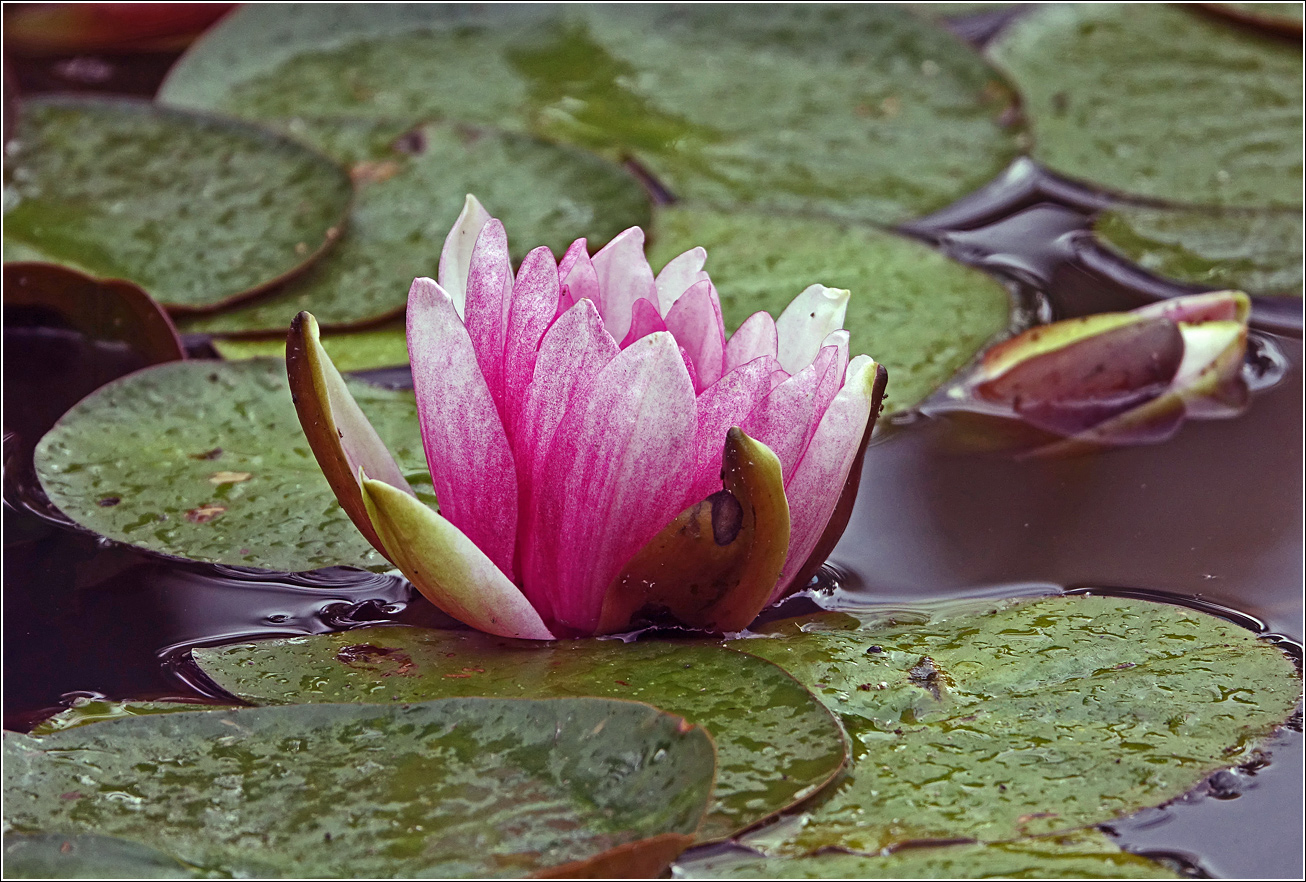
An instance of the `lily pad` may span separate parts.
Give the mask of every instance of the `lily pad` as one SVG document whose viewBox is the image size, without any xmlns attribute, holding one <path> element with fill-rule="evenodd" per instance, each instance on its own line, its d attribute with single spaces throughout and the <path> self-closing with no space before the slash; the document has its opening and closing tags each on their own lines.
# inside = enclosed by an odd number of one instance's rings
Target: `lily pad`
<svg viewBox="0 0 1306 882">
<path fill-rule="evenodd" d="M 296 572 L 341 564 L 388 571 L 390 564 L 374 552 L 341 509 L 308 446 L 291 401 L 283 360 L 256 359 L 244 362 L 180 361 L 141 371 L 103 387 L 74 406 L 39 443 L 35 456 L 38 475 L 51 502 L 77 523 L 113 539 L 150 550 L 201 561 Z M 433 503 L 412 392 L 384 390 L 354 381 L 349 388 L 421 496 Z"/>
<path fill-rule="evenodd" d="M 840 715 L 854 744 L 854 768 L 846 779 L 820 796 L 802 822 L 764 847 L 777 853 L 802 854 L 830 846 L 868 854 L 910 840 L 951 839 L 1003 840 L 1096 824 L 1178 797 L 1217 769 L 1238 763 L 1259 739 L 1287 718 L 1298 702 L 1302 681 L 1281 651 L 1229 622 L 1177 607 L 1118 598 L 1063 596 L 922 624 L 897 624 L 830 612 L 769 627 L 771 637 L 731 645 L 784 666 Z"/>
<path fill-rule="evenodd" d="M 80 697 L 75 700 L 72 705 L 45 719 L 32 728 L 30 734 L 37 737 L 68 729 L 99 722 L 129 717 L 168 713 L 191 712 L 208 710 L 223 711 L 233 709 L 227 706 L 178 701 L 119 701 Z"/>
<path fill-rule="evenodd" d="M 14 832 L 49 830 L 117 836 L 155 848 L 212 874 L 274 877 L 476 877 L 525 875 L 667 833 L 688 838 L 696 829 L 711 792 L 714 763 L 712 742 L 702 729 L 639 703 L 592 699 L 530 700 L 457 699 L 396 707 L 334 705 L 244 709 L 215 713 L 169 714 L 119 720 L 38 737 L 5 735 L 5 812 Z"/>
<path fill-rule="evenodd" d="M 108 878 L 153 879 L 199 878 L 203 876 L 165 853 L 129 840 L 92 834 L 35 833 L 31 834 L 6 834 L 4 838 L 4 862 L 6 878 L 49 879 L 103 879 Z"/>
<path fill-rule="evenodd" d="M 339 371 L 347 372 L 406 365 L 409 361 L 404 320 L 399 319 L 369 330 L 322 334 L 321 342 Z M 286 344 L 284 339 L 247 339 L 219 338 L 212 339 L 212 345 L 225 360 L 239 360 L 268 356 L 284 358 Z"/>
<path fill-rule="evenodd" d="M 1034 135 L 1034 156 L 1058 172 L 1115 191 L 1180 202 L 1230 206 L 1301 206 L 1303 61 L 1300 44 L 1250 31 L 1174 5 L 1078 3 L 1040 6 L 1010 24 L 987 49 L 990 57 L 1010 74 L 1020 90 Z"/>
<path fill-rule="evenodd" d="M 923 244 L 890 233 L 823 220 L 701 210 L 684 207 L 664 207 L 656 211 L 650 260 L 657 267 L 688 248 L 702 245 L 709 253 L 706 268 L 718 289 L 727 330 L 733 332 L 750 314 L 763 309 L 777 317 L 795 296 L 813 282 L 851 290 L 845 325 L 851 334 L 851 354 L 867 353 L 890 371 L 886 413 L 912 407 L 971 360 L 986 345 L 1009 328 L 1012 300 L 1004 288 L 984 273 L 958 264 Z"/>
<path fill-rule="evenodd" d="M 247 124 L 136 101 L 77 98 L 43 98 L 24 103 L 20 126 L 5 165 L 4 240 L 9 258 L 54 262 L 103 277 L 129 279 L 166 306 L 188 309 L 211 308 L 267 287 L 299 271 L 328 248 L 341 231 L 352 196 L 348 175 L 325 156 L 292 141 Z"/>
<path fill-rule="evenodd" d="M 464 126 L 426 124 L 408 129 L 384 122 L 306 122 L 298 119 L 284 126 L 294 137 L 316 146 L 351 170 L 357 195 L 344 236 L 332 251 L 303 274 L 268 296 L 216 315 L 195 316 L 182 323 L 185 331 L 223 334 L 269 332 L 282 336 L 297 313 L 308 309 L 327 328 L 354 325 L 402 313 L 413 277 L 435 275 L 444 239 L 462 207 L 467 193 L 474 193 L 506 224 L 515 261 L 539 245 L 548 245 L 559 257 L 575 237 L 586 236 L 596 248 L 630 225 L 647 225 L 651 208 L 644 188 L 626 171 L 589 154 L 520 135 L 505 135 Z"/>
<path fill-rule="evenodd" d="M 714 801 L 699 835 L 703 839 L 725 838 L 818 791 L 844 767 L 846 742 L 833 716 L 804 688 L 774 665 L 711 645 L 676 642 L 572 640 L 543 645 L 480 634 L 399 627 L 377 627 L 334 634 L 278 639 L 193 650 L 195 661 L 220 687 L 247 701 L 262 704 L 317 702 L 408 702 L 455 696 L 550 697 L 585 695 L 646 701 L 705 727 L 717 742 L 719 771 Z"/>
<path fill-rule="evenodd" d="M 1024 839 L 998 843 L 969 843 L 898 849 L 882 857 L 833 852 L 790 858 L 767 858 L 745 853 L 728 854 L 713 858 L 682 861 L 676 865 L 676 878 L 699 879 L 736 878 L 836 879 L 917 878 L 927 879 L 990 878 L 1084 879 L 1130 878 L 1179 879 L 1181 875 L 1150 859 L 1123 851 L 1099 830 L 1087 829 L 1060 836 Z"/>
<path fill-rule="evenodd" d="M 1093 230 L 1099 240 L 1144 268 L 1160 276 L 1210 288 L 1241 290 L 1254 295 L 1303 297 L 1303 222 L 1300 210 L 1230 210 L 1174 209 L 1121 205 L 1097 218 Z"/>
<path fill-rule="evenodd" d="M 679 198 L 721 205 L 747 204 L 895 223 L 933 211 L 991 179 L 1020 152 L 1023 134 L 1012 91 L 975 51 L 944 30 L 900 8 L 882 5 L 472 7 L 418 6 L 388 9 L 345 5 L 323 8 L 254 5 L 235 12 L 194 46 L 171 72 L 159 95 L 168 104 L 217 110 L 268 122 L 298 117 L 444 119 L 538 134 L 616 158 L 633 157 Z"/>
</svg>

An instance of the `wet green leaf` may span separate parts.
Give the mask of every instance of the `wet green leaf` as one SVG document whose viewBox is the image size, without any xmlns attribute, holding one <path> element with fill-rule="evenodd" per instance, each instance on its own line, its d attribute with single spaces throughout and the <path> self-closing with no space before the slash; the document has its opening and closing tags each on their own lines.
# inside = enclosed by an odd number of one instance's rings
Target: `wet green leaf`
<svg viewBox="0 0 1306 882">
<path fill-rule="evenodd" d="M 406 365 L 408 357 L 405 325 L 402 318 L 368 330 L 322 334 L 321 342 L 339 371 L 347 372 Z M 232 339 L 215 337 L 211 342 L 218 353 L 226 360 L 241 360 L 258 357 L 273 357 L 284 358 L 286 344 L 284 338 L 264 339 Z"/>
<path fill-rule="evenodd" d="M 328 247 L 341 231 L 351 199 L 350 181 L 342 169 L 322 154 L 246 124 L 135 101 L 76 98 L 38 98 L 24 104 L 21 124 L 5 164 L 4 231 L 6 258 L 55 262 L 102 277 L 130 279 L 164 305 L 191 308 L 212 307 L 269 285 L 297 271 Z"/>
<path fill-rule="evenodd" d="M 233 875 L 382 877 L 517 876 L 578 860 L 654 835 L 694 833 L 710 795 L 714 763 L 712 742 L 703 730 L 642 704 L 592 699 L 552 701 L 457 699 L 402 706 L 311 705 L 136 717 L 39 737 L 5 735 L 5 818 L 16 832 L 50 830 L 118 836 L 155 848 L 206 871 Z"/>
<path fill-rule="evenodd" d="M 944 30 L 899 8 L 882 5 L 471 7 L 428 6 L 384 9 L 345 5 L 328 7 L 250 6 L 227 18 L 173 68 L 160 99 L 174 105 L 213 109 L 266 121 L 305 117 L 451 120 L 540 135 L 616 158 L 633 157 L 683 200 L 820 212 L 893 223 L 940 208 L 995 176 L 1019 151 L 1023 133 L 1010 90 L 973 50 Z"/>
<path fill-rule="evenodd" d="M 1303 296 L 1303 224 L 1301 211 L 1171 209 L 1121 205 L 1097 218 L 1093 230 L 1101 241 L 1144 268 L 1160 276 L 1217 289 L 1236 289 L 1255 295 Z"/>
<path fill-rule="evenodd" d="M 905 840 L 965 838 L 1002 840 L 1100 823 L 1179 796 L 1216 769 L 1238 763 L 1257 740 L 1289 716 L 1300 696 L 1301 680 L 1282 652 L 1231 623 L 1178 607 L 1117 598 L 1068 596 L 1038 600 L 983 614 L 961 615 L 927 623 L 859 622 L 854 616 L 833 613 L 771 626 L 773 638 L 736 642 L 733 647 L 773 661 L 790 671 L 841 716 L 853 741 L 854 767 L 848 778 L 822 795 L 801 824 L 766 844 L 769 849 L 792 855 L 830 846 L 871 853 Z"/>
<path fill-rule="evenodd" d="M 1111 190 L 1180 202 L 1233 206 L 1300 206 L 1302 185 L 1302 54 L 1300 44 L 1257 33 L 1170 4 L 1076 3 L 1041 6 L 1009 25 L 989 47 L 989 56 L 1010 74 L 1020 90 L 1034 136 L 1034 156 L 1058 172 Z"/>
<path fill-rule="evenodd" d="M 1216 14 L 1223 15 L 1241 23 L 1255 25 L 1301 39 L 1303 19 L 1303 4 L 1299 2 L 1229 2 L 1199 4 L 1203 9 Z"/>
<path fill-rule="evenodd" d="M 1106 835 L 1092 828 L 1060 836 L 1024 839 L 997 843 L 972 843 L 906 848 L 879 857 L 833 852 L 790 858 L 765 858 L 740 852 L 712 858 L 677 862 L 677 878 L 702 879 L 729 878 L 835 878 L 840 879 L 913 878 L 932 879 L 965 878 L 1108 879 L 1115 878 L 1141 878 L 1174 879 L 1183 877 L 1160 863 L 1121 850 Z"/>
<path fill-rule="evenodd" d="M 435 277 L 444 238 L 458 216 L 467 193 L 474 193 L 507 228 L 515 261 L 537 246 L 548 245 L 559 258 L 573 239 L 585 236 L 595 248 L 631 225 L 648 225 L 650 208 L 644 188 L 623 169 L 585 153 L 524 136 L 499 134 L 464 126 L 427 124 L 408 129 L 383 122 L 308 122 L 296 120 L 284 126 L 290 134 L 321 149 L 350 169 L 358 193 L 346 231 L 333 252 L 274 294 L 221 314 L 191 317 L 182 324 L 185 331 L 219 333 L 270 331 L 283 335 L 297 312 L 309 309 L 326 328 L 361 323 L 402 312 L 413 277 Z"/>
<path fill-rule="evenodd" d="M 163 365 L 125 377 L 96 391 L 70 410 L 40 442 L 35 456 L 38 475 L 52 502 L 77 523 L 111 538 L 154 551 L 204 561 L 293 572 L 343 564 L 387 571 L 391 566 L 375 553 L 341 510 L 305 439 L 290 398 L 283 360 L 256 359 L 244 362 L 189 361 Z M 352 392 L 421 496 L 433 503 L 412 393 L 352 383 Z"/>
<path fill-rule="evenodd" d="M 226 706 L 177 701 L 120 701 L 80 697 L 65 709 L 43 720 L 31 729 L 30 734 L 36 737 L 47 735 L 67 729 L 104 721 L 136 716 L 209 710 L 222 711 L 232 709 Z"/>
<path fill-rule="evenodd" d="M 6 878 L 53 879 L 102 879 L 106 878 L 149 879 L 203 878 L 200 874 L 165 853 L 129 840 L 92 834 L 33 833 L 25 835 L 6 834 L 4 838 L 4 865 Z"/>
<path fill-rule="evenodd" d="M 987 344 L 1009 327 L 1011 303 L 1008 293 L 989 276 L 956 263 L 923 244 L 893 234 L 829 221 L 672 207 L 657 210 L 649 259 L 656 268 L 687 248 L 702 245 L 708 252 L 707 270 L 718 289 L 727 329 L 730 333 L 752 313 L 764 309 L 776 316 L 806 287 L 814 282 L 851 290 L 845 326 L 851 333 L 851 354 L 867 353 L 889 369 L 886 413 L 913 406 L 973 358 Z"/>
<path fill-rule="evenodd" d="M 844 766 L 846 743 L 836 721 L 809 692 L 776 666 L 710 645 L 645 641 L 629 644 L 608 640 L 572 640 L 546 644 L 500 638 L 478 633 L 437 631 L 400 627 L 378 627 L 335 634 L 269 640 L 193 650 L 196 661 L 223 689 L 254 703 L 340 702 L 408 702 L 440 697 L 480 695 L 538 697 L 588 695 L 645 701 L 706 727 L 717 743 L 719 768 L 715 801 L 699 835 L 705 839 L 726 837 L 817 791 Z"/>
</svg>

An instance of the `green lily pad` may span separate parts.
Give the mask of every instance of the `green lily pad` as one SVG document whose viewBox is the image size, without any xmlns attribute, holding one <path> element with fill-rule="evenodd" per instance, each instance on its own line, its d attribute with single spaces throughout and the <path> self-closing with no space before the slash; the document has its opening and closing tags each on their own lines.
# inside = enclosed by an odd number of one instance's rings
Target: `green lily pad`
<svg viewBox="0 0 1306 882">
<path fill-rule="evenodd" d="M 49 879 L 102 879 L 107 878 L 140 879 L 201 878 L 200 874 L 165 853 L 129 840 L 92 834 L 35 833 L 24 835 L 6 834 L 4 838 L 4 862 L 6 878 Z"/>
<path fill-rule="evenodd" d="M 970 843 L 899 849 L 881 857 L 832 852 L 789 858 L 767 858 L 740 853 L 705 859 L 677 862 L 677 878 L 698 879 L 735 878 L 839 879 L 916 878 L 926 879 L 991 878 L 1086 879 L 1131 878 L 1173 879 L 1182 878 L 1178 873 L 1150 859 L 1123 851 L 1099 830 L 1086 829 L 1059 836 L 994 843 Z"/>
<path fill-rule="evenodd" d="M 215 333 L 285 332 L 294 316 L 304 309 L 313 312 L 320 324 L 329 328 L 353 325 L 402 313 L 413 277 L 435 276 L 444 239 L 457 218 L 467 193 L 473 193 L 506 224 L 515 261 L 539 245 L 548 245 L 559 258 L 573 239 L 584 235 L 596 248 L 629 226 L 647 225 L 651 208 L 644 188 L 626 171 L 589 154 L 520 135 L 504 135 L 463 126 L 427 124 L 396 135 L 397 126 L 383 122 L 307 122 L 297 119 L 284 127 L 291 135 L 314 145 L 350 169 L 358 193 L 346 231 L 333 252 L 273 294 L 217 315 L 194 316 L 182 323 L 185 331 Z"/>
<path fill-rule="evenodd" d="M 1121 205 L 1097 218 L 1093 231 L 1100 241 L 1151 272 L 1171 279 L 1217 289 L 1234 289 L 1257 295 L 1303 296 L 1303 223 L 1301 211 L 1172 209 Z"/>
<path fill-rule="evenodd" d="M 715 764 L 711 740 L 704 731 L 646 705 L 595 699 L 529 700 L 456 699 L 403 706 L 310 705 L 135 717 L 37 737 L 5 735 L 5 811 L 14 832 L 50 830 L 118 836 L 155 848 L 208 872 L 262 877 L 388 877 L 517 876 L 580 860 L 650 837 L 695 832 L 710 795 Z"/>
<path fill-rule="evenodd" d="M 1182 608 L 1118 598 L 1061 596 L 928 623 L 865 622 L 837 612 L 773 625 L 770 638 L 733 643 L 734 648 L 775 661 L 807 685 L 841 717 L 853 742 L 854 767 L 846 779 L 820 796 L 802 822 L 764 846 L 779 853 L 800 854 L 831 846 L 866 853 L 909 840 L 970 838 L 992 842 L 1100 823 L 1182 795 L 1215 769 L 1237 764 L 1260 738 L 1286 719 L 1298 702 L 1302 681 L 1281 651 L 1231 623 Z"/>
<path fill-rule="evenodd" d="M 988 48 L 989 56 L 1012 76 L 1021 92 L 1034 135 L 1034 156 L 1056 171 L 1111 190 L 1180 202 L 1231 206 L 1301 206 L 1303 57 L 1300 44 L 1239 28 L 1175 5 L 1079 3 L 1039 6 L 1009 25 Z"/>
<path fill-rule="evenodd" d="M 72 408 L 39 443 L 35 456 L 37 473 L 50 500 L 77 523 L 113 539 L 150 550 L 201 561 L 296 572 L 341 564 L 388 571 L 390 564 L 374 552 L 341 509 L 308 446 L 291 401 L 283 360 L 256 359 L 243 362 L 188 361 L 166 364 L 132 374 L 99 389 Z M 412 392 L 384 390 L 354 381 L 351 390 L 423 500 L 433 503 Z"/>
<path fill-rule="evenodd" d="M 415 7 L 387 9 L 347 5 L 320 9 L 249 6 L 228 17 L 184 56 L 162 87 L 160 99 L 173 105 L 212 109 L 266 122 L 298 117 L 440 119 L 535 133 L 615 158 L 633 157 L 680 198 L 720 205 L 746 204 L 894 223 L 936 210 L 991 179 L 1020 152 L 1023 134 L 1012 91 L 975 51 L 943 29 L 900 8 L 885 6 L 733 6 Z"/>
<path fill-rule="evenodd" d="M 866 353 L 888 368 L 890 379 L 885 412 L 899 411 L 914 405 L 970 361 L 982 348 L 1010 327 L 1011 297 L 993 278 L 955 262 L 923 244 L 890 233 L 820 220 L 668 207 L 657 210 L 649 261 L 658 267 L 687 248 L 703 245 L 708 255 L 707 269 L 719 291 L 727 330 L 732 333 L 750 314 L 763 309 L 776 316 L 808 285 L 818 283 L 851 290 L 845 325 L 851 333 L 851 354 Z"/>
<path fill-rule="evenodd" d="M 719 769 L 714 802 L 699 834 L 702 839 L 725 838 L 818 791 L 844 767 L 846 742 L 833 716 L 804 688 L 774 665 L 749 657 L 744 665 L 737 654 L 712 645 L 643 641 L 632 644 L 600 640 L 571 640 L 543 645 L 480 634 L 399 627 L 377 627 L 336 634 L 269 640 L 193 650 L 197 663 L 220 687 L 245 700 L 260 704 L 314 702 L 402 702 L 470 695 L 553 697 L 585 695 L 646 701 L 707 728 L 717 742 Z M 721 684 L 747 682 L 747 695 Z"/>
<path fill-rule="evenodd" d="M 406 365 L 409 361 L 404 320 L 399 319 L 369 330 L 322 334 L 321 342 L 339 371 L 347 372 Z M 286 344 L 284 339 L 234 339 L 217 337 L 211 341 L 217 352 L 225 359 L 234 361 L 260 357 L 284 358 Z"/>
<path fill-rule="evenodd" d="M 25 103 L 17 136 L 5 163 L 4 238 L 7 259 L 36 259 L 68 266 L 100 277 L 130 279 L 167 307 L 208 309 L 265 288 L 301 270 L 327 248 L 341 232 L 353 193 L 347 174 L 328 158 L 288 139 L 239 122 L 134 101 L 78 98 L 42 98 Z"/>
<path fill-rule="evenodd" d="M 29 734 L 38 737 L 64 730 L 94 723 L 129 717 L 168 713 L 193 712 L 206 710 L 223 711 L 233 708 L 226 706 L 178 701 L 120 701 L 80 697 L 72 705 L 43 720 L 34 727 Z"/>
</svg>

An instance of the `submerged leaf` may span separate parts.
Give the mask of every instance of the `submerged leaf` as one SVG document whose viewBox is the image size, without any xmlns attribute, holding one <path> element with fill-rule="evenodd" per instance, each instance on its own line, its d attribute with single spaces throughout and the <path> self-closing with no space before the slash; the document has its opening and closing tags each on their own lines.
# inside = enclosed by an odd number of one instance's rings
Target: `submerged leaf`
<svg viewBox="0 0 1306 882">
<path fill-rule="evenodd" d="M 687 844 L 710 797 L 714 764 L 713 745 L 703 730 L 643 704 L 593 699 L 529 700 L 456 699 L 402 706 L 299 706 L 142 717 L 103 723 L 40 737 L 5 735 L 5 820 L 17 833 L 53 829 L 129 838 L 211 873 L 240 876 L 379 877 L 520 876 L 592 857 L 652 837 L 678 833 Z"/>
</svg>

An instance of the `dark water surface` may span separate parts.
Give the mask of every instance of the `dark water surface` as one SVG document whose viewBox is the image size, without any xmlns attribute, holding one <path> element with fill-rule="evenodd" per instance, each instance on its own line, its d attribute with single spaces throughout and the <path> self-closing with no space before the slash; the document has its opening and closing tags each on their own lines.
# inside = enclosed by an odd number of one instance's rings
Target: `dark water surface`
<svg viewBox="0 0 1306 882">
<path fill-rule="evenodd" d="M 872 605 L 924 612 L 1002 597 L 1076 589 L 1130 591 L 1198 606 L 1299 645 L 1303 634 L 1301 301 L 1259 302 L 1256 309 L 1255 393 L 1249 410 L 1238 419 L 1186 423 L 1168 443 L 1060 460 L 1021 459 L 975 449 L 985 441 L 954 417 L 905 414 L 882 426 L 868 452 L 859 499 L 819 600 L 824 605 Z M 401 579 L 342 569 L 291 575 L 261 573 L 168 560 L 108 542 L 68 524 L 42 500 L 31 473 L 30 449 L 59 414 L 101 383 L 139 366 L 130 350 L 88 342 L 71 331 L 14 324 L 7 314 L 4 343 L 4 724 L 19 730 L 76 695 L 97 694 L 113 698 L 212 697 L 212 691 L 187 663 L 188 647 L 257 636 L 315 633 L 389 620 L 439 626 L 447 621 Z M 1131 306 L 1190 289 L 1153 279 L 1097 250 L 1085 236 L 1088 215 L 1107 198 L 1059 180 L 1023 160 L 995 185 L 908 230 L 1006 281 L 1033 313 L 1049 318 Z M 1219 774 L 1186 798 L 1109 825 L 1122 846 L 1147 853 L 1178 853 L 1200 873 L 1233 877 L 1301 878 L 1303 741 L 1300 717 L 1267 743 L 1256 766 Z M 28 71 L 19 80 L 38 91 L 45 81 Z"/>
</svg>

